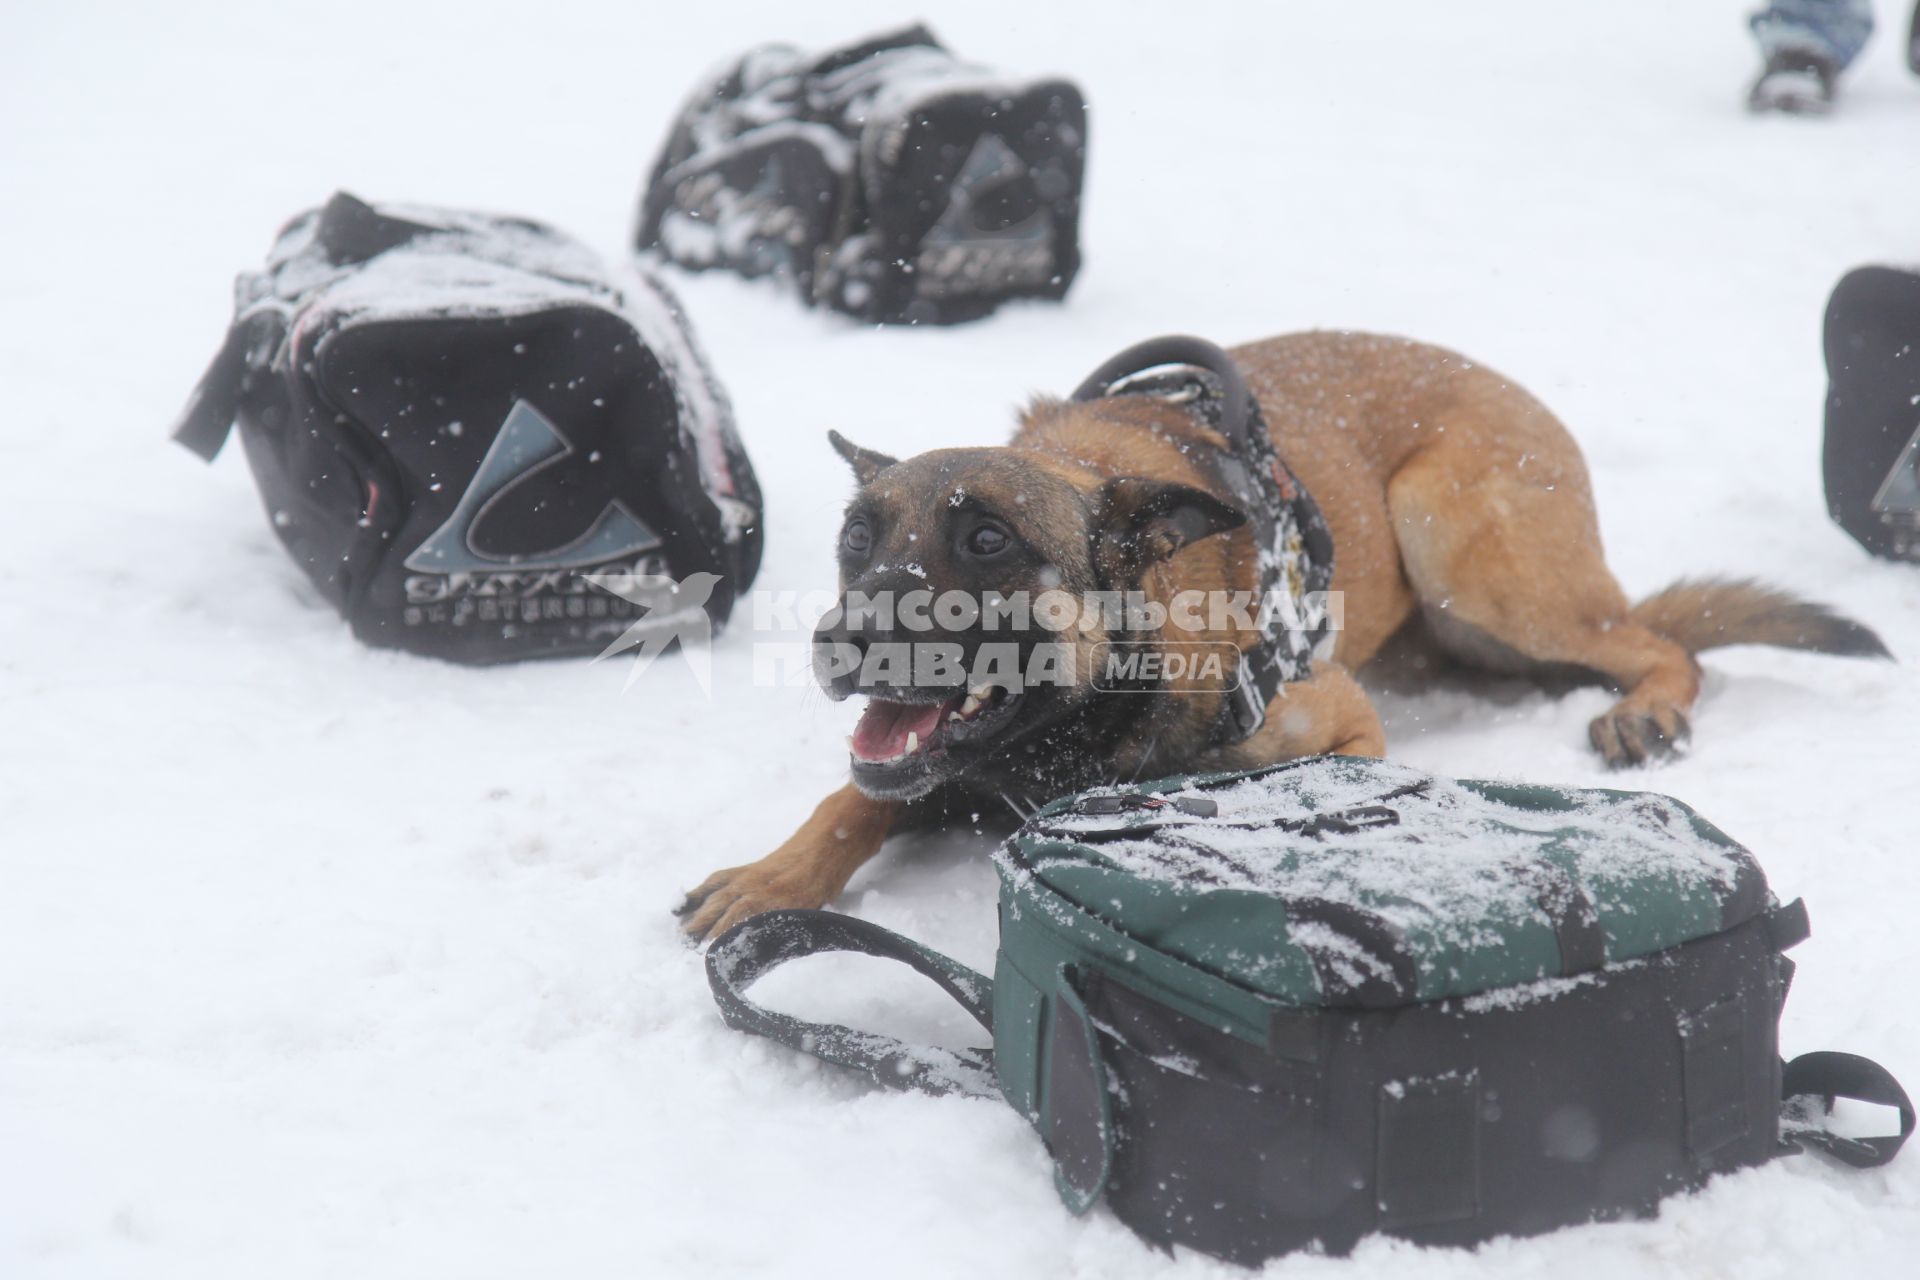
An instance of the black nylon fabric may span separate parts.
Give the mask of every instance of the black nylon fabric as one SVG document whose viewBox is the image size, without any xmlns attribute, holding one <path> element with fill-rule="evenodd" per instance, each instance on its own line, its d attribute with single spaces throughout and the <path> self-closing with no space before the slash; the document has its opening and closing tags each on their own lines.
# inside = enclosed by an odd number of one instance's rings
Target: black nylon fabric
<svg viewBox="0 0 1920 1280">
<path fill-rule="evenodd" d="M 1115 1100 L 1105 1200 L 1119 1217 L 1150 1242 L 1189 1247 L 1250 1266 L 1309 1246 L 1340 1254 L 1375 1230 L 1427 1244 L 1471 1245 L 1502 1234 L 1532 1234 L 1576 1223 L 1653 1213 L 1665 1195 L 1701 1184 L 1714 1173 L 1765 1162 L 1778 1154 L 1780 1075 L 1775 1028 L 1785 986 L 1764 918 L 1675 949 L 1653 962 L 1623 967 L 1551 997 L 1500 1002 L 1451 1000 L 1394 1009 L 1321 1011 L 1304 1020 L 1305 1038 L 1290 1056 L 1268 1053 L 1131 989 L 1124 974 L 1084 973 L 1075 988 L 1099 1034 L 1099 1081 Z M 1103 1146 L 1084 1103 L 1046 1098 L 1043 1126 L 1066 1178 Z M 1055 1048 L 1049 1090 L 1062 1088 L 1063 1062 Z M 1092 1076 L 1071 1087 L 1070 1099 L 1085 1098 Z M 1078 1129 L 1063 1132 L 1063 1116 L 1077 1116 Z"/>
<path fill-rule="evenodd" d="M 236 424 L 277 537 L 363 642 L 471 663 L 601 651 L 636 627 L 696 639 L 723 621 L 758 569 L 762 501 L 723 392 L 695 346 L 676 301 L 646 276 L 618 279 L 578 243 L 534 222 L 447 210 L 370 206 L 344 193 L 288 224 L 263 270 L 241 276 L 234 324 L 175 429 L 176 438 L 210 461 Z"/>
<path fill-rule="evenodd" d="M 1920 270 L 1873 266 L 1850 271 L 1834 289 L 1825 316 L 1824 349 L 1829 378 L 1823 449 L 1823 474 L 1830 517 L 1877 557 L 1920 561 L 1920 353 Z"/>
<path fill-rule="evenodd" d="M 1010 299 L 1064 297 L 1080 265 L 1078 218 L 1086 152 L 1086 108 L 1079 90 L 1066 80 L 1014 78 L 958 59 L 920 25 L 814 56 L 785 45 L 756 46 L 696 91 L 683 108 L 651 170 L 637 221 L 634 245 L 691 270 L 719 269 L 782 280 L 810 306 L 825 306 L 874 323 L 951 324 L 982 317 Z"/>
</svg>

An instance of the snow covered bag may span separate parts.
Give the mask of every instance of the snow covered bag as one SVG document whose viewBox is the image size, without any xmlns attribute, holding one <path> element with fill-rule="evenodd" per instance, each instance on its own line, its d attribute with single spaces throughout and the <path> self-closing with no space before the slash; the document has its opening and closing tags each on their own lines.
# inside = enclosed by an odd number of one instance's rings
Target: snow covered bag
<svg viewBox="0 0 1920 1280">
<path fill-rule="evenodd" d="M 262 270 L 238 278 L 233 326 L 176 427 L 175 439 L 211 461 L 236 423 L 276 534 L 364 642 L 472 664 L 601 651 L 643 615 L 662 623 L 700 606 L 719 625 L 756 574 L 762 544 L 761 497 L 724 393 L 699 352 L 676 300 L 644 273 L 618 279 L 580 243 L 536 222 L 439 208 L 369 205 L 342 192 L 283 229 Z M 613 594 L 588 581 L 590 574 L 647 586 Z"/>
<path fill-rule="evenodd" d="M 1834 287 L 1825 316 L 1823 345 L 1829 376 L 1823 443 L 1823 479 L 1831 517 L 1873 555 L 1920 562 L 1920 354 L 1920 267 L 1866 266 L 1851 271 Z"/>
<path fill-rule="evenodd" d="M 1444 779 L 1380 761 L 1330 756 L 1242 773 L 1097 789 L 1043 807 L 1000 849 L 1000 945 L 993 980 L 865 921 L 825 912 L 776 912 L 745 921 L 713 944 L 708 976 L 727 1021 L 902 1088 L 1001 1096 L 1034 1123 L 1052 1154 L 1060 1196 L 1077 1213 L 1103 1199 L 1141 1237 L 1250 1264 L 1309 1246 L 1342 1253 L 1371 1231 L 1452 1246 L 1653 1210 L 1663 1196 L 1807 1143 L 1860 1167 L 1890 1161 L 1915 1122 L 1909 1100 L 1886 1070 L 1853 1055 L 1816 1052 L 1782 1065 L 1776 1030 L 1793 967 L 1782 953 L 1809 933 L 1803 904 L 1779 904 L 1750 853 L 1680 802 L 1659 795 Z M 747 1002 L 743 989 L 785 960 L 834 949 L 901 959 L 940 984 L 993 1033 L 992 1053 L 915 1047 L 871 1032 L 799 1021 Z M 1836 1094 L 1898 1109 L 1898 1136 L 1846 1139 L 1822 1125 Z"/>
<path fill-rule="evenodd" d="M 755 47 L 701 86 L 683 108 L 651 173 L 639 215 L 635 245 L 692 270 L 716 268 L 784 280 L 806 301 L 878 323 L 947 324 L 983 317 L 1009 298 L 1063 298 L 1080 266 L 1078 220 L 1088 134 L 1082 93 L 1066 79 L 1018 79 L 956 58 L 920 25 L 820 55 L 777 44 Z"/>
</svg>

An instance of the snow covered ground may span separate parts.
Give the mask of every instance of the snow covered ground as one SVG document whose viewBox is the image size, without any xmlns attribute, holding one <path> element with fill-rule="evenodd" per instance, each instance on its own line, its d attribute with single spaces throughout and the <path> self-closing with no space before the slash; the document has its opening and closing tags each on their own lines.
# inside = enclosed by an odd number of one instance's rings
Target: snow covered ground
<svg viewBox="0 0 1920 1280">
<path fill-rule="evenodd" d="M 1105 1210 L 1076 1221 L 1056 1203 L 1038 1139 L 1003 1106 L 885 1095 L 723 1027 L 667 909 L 709 870 L 769 851 L 839 779 L 852 711 L 806 690 L 754 687 L 747 628 L 717 647 L 711 701 L 676 662 L 622 691 L 624 668 L 575 662 L 475 672 L 358 648 L 278 550 L 236 448 L 209 472 L 164 433 L 225 327 L 231 274 L 259 259 L 281 219 L 335 190 L 534 214 L 618 251 L 642 173 L 681 95 L 710 62 L 759 37 L 828 44 L 909 16 L 892 4 L 340 3 L 9 6 L 0 63 L 0 365 L 7 481 L 0 521 L 0 1276 L 1192 1276 L 1239 1273 L 1143 1248 Z M 715 277 L 683 284 L 769 492 L 767 590 L 824 588 L 845 471 L 822 442 L 828 426 L 889 451 L 1000 439 L 1027 392 L 1067 390 L 1102 357 L 1143 336 L 1186 329 L 1233 341 L 1313 325 L 1405 332 L 1459 348 L 1530 386 L 1569 421 L 1592 461 L 1613 566 L 1635 595 L 1689 572 L 1757 574 L 1829 601 L 1881 630 L 1901 666 L 1746 651 L 1711 655 L 1690 758 L 1631 780 L 1689 800 L 1760 852 L 1783 896 L 1806 895 L 1815 927 L 1783 1027 L 1788 1051 L 1844 1046 L 1920 1081 L 1912 782 L 1920 708 L 1920 571 L 1873 562 L 1825 520 L 1818 484 L 1819 316 L 1832 281 L 1858 261 L 1920 259 L 1920 87 L 1901 67 L 1895 5 L 1831 121 L 1748 120 L 1738 106 L 1755 63 L 1738 0 L 1456 4 L 1052 5 L 992 1 L 924 11 L 961 51 L 1017 69 L 1071 71 L 1095 104 L 1084 276 L 1066 307 L 1026 306 L 954 332 L 874 332 L 804 311 L 766 288 Z M 1284 1276 L 1910 1275 L 1920 1242 L 1920 1153 L 1859 1176 L 1805 1156 L 1720 1181 L 1648 1221 L 1438 1254 L 1373 1240 L 1350 1261 L 1300 1257 L 1272 1267 Z M 1443 691 L 1388 699 L 1393 753 L 1442 771 L 1604 784 L 1583 729 L 1606 695 Z M 983 966 L 993 953 L 992 877 L 979 848 L 920 844 L 879 858 L 842 904 Z M 964 1042 L 936 993 L 868 964 L 819 960 L 766 986 L 785 1007 Z"/>
</svg>

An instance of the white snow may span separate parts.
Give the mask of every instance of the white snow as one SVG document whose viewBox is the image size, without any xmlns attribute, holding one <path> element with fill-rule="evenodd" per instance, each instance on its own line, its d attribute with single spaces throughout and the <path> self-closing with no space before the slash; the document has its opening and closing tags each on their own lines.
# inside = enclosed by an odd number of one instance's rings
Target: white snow
<svg viewBox="0 0 1920 1280">
<path fill-rule="evenodd" d="M 1147 1250 L 1103 1209 L 1075 1220 L 1058 1205 L 1037 1137 L 1004 1106 L 893 1095 L 723 1027 L 667 909 L 708 872 L 770 851 L 843 776 L 850 708 L 803 688 L 757 687 L 745 628 L 718 644 L 710 701 L 681 662 L 659 661 L 625 695 L 619 663 L 464 670 L 359 648 L 279 550 L 236 448 L 209 471 L 163 435 L 225 330 L 233 274 L 258 264 L 285 218 L 332 193 L 529 214 L 616 253 L 663 130 L 703 69 L 765 38 L 818 48 L 907 18 L 898 5 L 371 4 L 237 6 L 13 6 L 0 52 L 0 384 L 7 402 L 0 578 L 0 1277 L 1231 1276 L 1232 1268 Z M 676 278 L 769 492 L 766 589 L 806 593 L 827 585 L 847 472 L 823 440 L 829 426 L 887 453 L 1000 440 L 1028 392 L 1064 392 L 1126 343 L 1183 330 L 1232 341 L 1318 325 L 1435 339 L 1525 384 L 1565 417 L 1588 450 L 1612 565 L 1635 595 L 1687 573 L 1752 573 L 1819 597 L 1878 627 L 1907 666 L 1747 651 L 1711 655 L 1690 756 L 1627 781 L 1674 792 L 1756 851 L 1783 897 L 1805 894 L 1814 921 L 1784 1025 L 1786 1048 L 1865 1052 L 1920 1085 L 1913 779 L 1920 709 L 1920 569 L 1872 562 L 1825 519 L 1819 487 L 1820 315 L 1831 283 L 1857 262 L 1920 259 L 1920 86 L 1902 68 L 1896 4 L 1829 120 L 1749 120 L 1740 107 L 1756 62 L 1739 0 L 1589 4 L 1058 6 L 978 0 L 922 10 L 963 55 L 1013 72 L 1070 70 L 1093 103 L 1084 274 L 1065 308 L 1033 304 L 959 330 L 873 332 L 801 307 L 770 284 Z M 1299 1257 L 1271 1268 L 1284 1277 L 1907 1276 L 1920 1243 L 1920 1153 L 1857 1175 L 1805 1155 L 1720 1181 L 1648 1221 L 1438 1253 L 1376 1239 L 1349 1261 Z M 1584 735 L 1608 695 L 1499 685 L 1384 698 L 1398 758 L 1443 772 L 1607 786 Z M 984 968 L 993 954 L 993 873 L 978 847 L 922 839 L 892 850 L 858 877 L 844 905 Z M 912 977 L 838 958 L 799 965 L 758 989 L 779 1007 L 958 1046 L 973 1041 L 965 1016 Z"/>
</svg>

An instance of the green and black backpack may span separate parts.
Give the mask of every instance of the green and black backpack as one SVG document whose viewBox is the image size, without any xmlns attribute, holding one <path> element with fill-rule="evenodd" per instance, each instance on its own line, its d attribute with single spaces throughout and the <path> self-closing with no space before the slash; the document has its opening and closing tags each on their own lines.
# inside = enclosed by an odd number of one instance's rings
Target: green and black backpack
<svg viewBox="0 0 1920 1280">
<path fill-rule="evenodd" d="M 888 1087 L 1001 1096 L 1036 1126 L 1051 1152 L 1061 1197 L 1078 1213 L 1102 1199 L 1140 1236 L 1251 1264 L 1311 1244 L 1339 1253 L 1375 1230 L 1427 1243 L 1461 1244 L 1650 1211 L 1669 1193 L 1810 1144 L 1861 1167 L 1890 1161 L 1915 1122 L 1908 1098 L 1884 1068 L 1852 1055 L 1819 1052 L 1782 1063 L 1776 1032 L 1793 965 L 1782 953 L 1809 933 L 1804 906 L 1775 900 L 1752 854 L 1683 804 L 1660 795 L 1443 779 L 1380 761 L 1333 756 L 1250 772 L 1094 790 L 1044 806 L 1000 849 L 1000 946 L 993 980 L 866 921 L 828 912 L 782 911 L 747 920 L 716 941 L 706 963 L 726 1022 L 865 1073 Z M 917 1047 L 875 1033 L 802 1021 L 747 1002 L 743 989 L 783 961 L 824 951 L 858 951 L 902 960 L 938 983 L 993 1033 L 992 1053 Z M 1837 1095 L 1898 1108 L 1899 1135 L 1842 1138 L 1822 1124 Z"/>
</svg>

